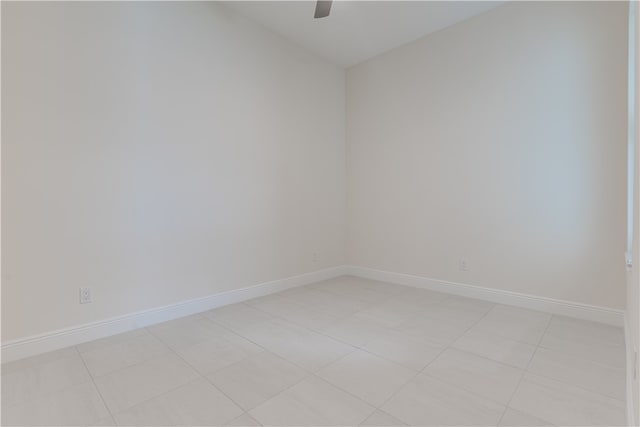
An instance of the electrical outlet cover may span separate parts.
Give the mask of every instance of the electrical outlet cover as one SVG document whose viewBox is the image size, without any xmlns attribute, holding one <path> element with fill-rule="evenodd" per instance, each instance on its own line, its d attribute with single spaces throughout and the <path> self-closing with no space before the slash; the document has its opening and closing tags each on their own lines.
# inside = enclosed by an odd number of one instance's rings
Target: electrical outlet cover
<svg viewBox="0 0 640 427">
<path fill-rule="evenodd" d="M 86 287 L 84 288 L 80 288 L 80 304 L 92 303 L 91 295 L 91 291 L 90 288 Z"/>
</svg>

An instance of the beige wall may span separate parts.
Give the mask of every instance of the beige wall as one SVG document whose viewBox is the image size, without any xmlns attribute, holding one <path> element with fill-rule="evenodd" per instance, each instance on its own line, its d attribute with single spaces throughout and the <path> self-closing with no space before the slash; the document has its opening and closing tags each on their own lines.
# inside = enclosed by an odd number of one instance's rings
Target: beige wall
<svg viewBox="0 0 640 427">
<path fill-rule="evenodd" d="M 627 4 L 623 2 L 598 3 L 586 2 L 514 2 L 419 40 L 347 70 L 348 262 L 356 265 L 608 307 L 625 308 L 626 143 Z M 459 270 L 459 259 L 467 259 L 469 271 Z"/>
<path fill-rule="evenodd" d="M 2 341 L 14 339 L 341 264 L 344 260 L 345 159 L 344 136 L 344 70 L 318 60 L 289 43 L 213 3 L 2 3 Z M 78 288 L 92 287 L 94 303 L 79 305 Z"/>
</svg>

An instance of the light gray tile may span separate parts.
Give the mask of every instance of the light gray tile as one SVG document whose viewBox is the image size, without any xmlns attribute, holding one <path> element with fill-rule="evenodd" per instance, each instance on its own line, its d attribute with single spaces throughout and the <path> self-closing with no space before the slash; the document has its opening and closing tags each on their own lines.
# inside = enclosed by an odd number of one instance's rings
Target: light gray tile
<svg viewBox="0 0 640 427">
<path fill-rule="evenodd" d="M 65 348 L 45 353 L 30 357 L 17 360 L 10 362 L 6 362 L 1 365 L 2 374 L 5 374 L 30 368 L 37 366 L 43 365 L 57 361 L 61 359 L 72 357 L 76 355 L 79 351 L 74 347 L 67 347 Z"/>
<path fill-rule="evenodd" d="M 2 405 L 12 405 L 29 401 L 57 391 L 61 391 L 69 387 L 90 381 L 91 377 L 75 347 L 45 354 L 31 358 L 5 364 L 2 367 Z"/>
<path fill-rule="evenodd" d="M 620 400 L 624 400 L 626 395 L 625 380 L 625 373 L 623 369 L 606 366 L 549 349 L 539 348 L 534 356 L 528 369 L 532 373 L 551 378 L 570 384 L 581 387 L 593 392 L 602 394 Z"/>
<path fill-rule="evenodd" d="M 309 288 L 311 288 L 333 292 L 339 294 L 346 289 L 348 293 L 350 289 L 369 290 L 388 295 L 394 295 L 405 292 L 409 289 L 408 287 L 354 276 L 343 276 L 336 278 L 327 280 L 308 285 Z"/>
<path fill-rule="evenodd" d="M 146 361 L 100 377 L 95 378 L 95 382 L 108 407 L 112 413 L 120 412 L 146 400 L 155 397 L 172 389 L 188 383 L 198 377 L 198 373 L 176 355 L 171 352 L 157 358 Z"/>
<path fill-rule="evenodd" d="M 256 353 L 264 351 L 262 348 L 240 337 L 233 342 L 221 337 L 215 337 L 192 346 L 182 347 L 175 350 L 185 361 L 203 375 L 209 374 L 240 361 Z M 240 344 L 238 340 L 244 341 Z"/>
<path fill-rule="evenodd" d="M 149 333 L 145 328 L 141 328 L 130 331 L 87 342 L 80 344 L 76 346 L 79 352 L 82 353 L 104 347 L 109 347 L 124 341 L 129 341 L 139 337 L 143 337 L 149 335 Z"/>
<path fill-rule="evenodd" d="M 408 425 L 403 422 L 380 410 L 376 410 L 376 411 L 360 424 L 360 426 L 375 427 L 385 427 L 404 426 Z"/>
<path fill-rule="evenodd" d="M 215 372 L 207 377 L 211 382 L 245 410 L 249 410 L 253 408 L 305 378 L 308 374 L 297 366 L 269 352 L 262 352 L 254 355 L 242 361 Z"/>
<path fill-rule="evenodd" d="M 210 319 L 200 315 L 194 315 L 148 327 L 149 332 L 173 349 L 194 345 L 218 336 L 227 334 L 230 332 L 218 325 Z"/>
<path fill-rule="evenodd" d="M 613 367 L 624 368 L 626 361 L 624 334 L 622 328 L 576 319 L 559 316 L 553 316 L 546 333 L 539 346 L 551 349 Z"/>
<path fill-rule="evenodd" d="M 537 345 L 540 341 L 548 325 L 551 318 L 550 314 L 520 308 L 501 305 L 497 305 L 469 331 L 472 333 L 482 335 L 491 335 L 522 342 L 533 345 Z"/>
<path fill-rule="evenodd" d="M 273 316 L 265 312 L 243 303 L 239 303 L 237 304 L 229 305 L 205 312 L 202 315 L 230 329 L 234 330 L 271 319 Z"/>
<path fill-rule="evenodd" d="M 251 415 L 264 425 L 278 425 L 282 426 L 305 425 L 339 425 L 343 426 L 359 424 L 376 409 L 361 400 L 315 377 L 309 377 L 291 388 L 276 396 L 250 411 Z"/>
<path fill-rule="evenodd" d="M 244 427 L 263 426 L 257 420 L 247 413 L 244 414 L 233 420 L 228 423 L 227 426 Z"/>
<path fill-rule="evenodd" d="M 445 383 L 427 375 L 420 375 L 406 385 L 386 403 L 380 408 L 394 417 L 410 425 L 434 426 L 443 425 L 483 425 L 488 426 L 497 424 L 504 410 L 504 406 L 461 389 Z"/>
<path fill-rule="evenodd" d="M 465 312 L 472 312 L 481 316 L 486 314 L 497 305 L 494 303 L 477 299 L 463 297 L 457 296 L 451 296 L 440 303 L 444 306 L 454 308 L 461 310 Z"/>
<path fill-rule="evenodd" d="M 217 426 L 224 425 L 242 414 L 242 410 L 227 397 L 212 385 L 203 379 L 198 379 L 193 382 L 170 391 L 152 399 L 146 401 L 115 415 L 118 425 L 143 426 L 151 425 L 160 426 L 175 426 L 188 425 Z"/>
<path fill-rule="evenodd" d="M 616 368 L 620 368 L 624 369 L 626 365 L 625 345 L 612 345 L 608 343 L 594 343 L 584 342 L 579 338 L 559 336 L 546 333 L 542 339 L 539 346 L 585 359 L 601 364 Z"/>
<path fill-rule="evenodd" d="M 327 335 L 339 341 L 359 347 L 363 345 L 388 331 L 388 329 L 375 322 L 358 317 L 350 316 L 350 317 L 340 320 L 323 329 L 322 333 Z"/>
<path fill-rule="evenodd" d="M 113 418 L 114 417 L 108 416 L 110 417 L 103 418 L 93 424 L 90 424 L 90 427 L 111 427 L 118 426 Z"/>
<path fill-rule="evenodd" d="M 315 372 L 342 357 L 354 351 L 354 347 L 337 341 L 328 337 L 315 333 L 311 333 L 302 337 L 298 340 L 285 342 L 281 343 L 277 348 L 272 348 L 271 351 L 311 372 Z"/>
<path fill-rule="evenodd" d="M 422 309 L 423 308 L 431 304 L 440 303 L 451 297 L 451 295 L 439 292 L 423 289 L 407 287 L 406 291 L 388 300 L 389 303 L 399 303 L 407 305 L 412 305 Z"/>
<path fill-rule="evenodd" d="M 384 303 L 372 306 L 365 309 L 354 314 L 353 317 L 369 321 L 384 327 L 390 328 L 395 327 L 407 320 L 424 308 L 416 304 L 410 304 L 402 302 L 392 301 L 386 301 Z"/>
<path fill-rule="evenodd" d="M 315 287 L 316 289 L 336 294 L 346 298 L 357 300 L 369 304 L 374 304 L 382 302 L 392 296 L 403 291 L 398 287 L 389 287 L 389 285 L 382 284 L 378 286 L 372 281 L 355 278 L 351 280 L 336 281 L 334 280 Z"/>
<path fill-rule="evenodd" d="M 275 320 L 243 329 L 239 333 L 270 351 L 302 367 L 310 372 L 314 372 L 341 357 L 353 351 L 354 347 L 315 332 L 299 327 L 288 322 Z"/>
<path fill-rule="evenodd" d="M 437 323 L 441 323 L 466 329 L 474 325 L 484 316 L 491 306 L 483 305 L 475 306 L 465 299 L 455 298 L 457 299 L 448 299 L 440 303 L 428 305 L 412 318 L 419 322 Z"/>
<path fill-rule="evenodd" d="M 2 425 L 22 425 L 26 426 L 45 425 L 90 425 L 96 423 L 109 416 L 108 412 L 100 396 L 92 382 L 86 382 L 81 384 L 72 386 L 63 391 L 51 393 L 37 399 L 15 405 L 2 405 Z"/>
<path fill-rule="evenodd" d="M 447 349 L 423 371 L 424 373 L 488 399 L 494 400 L 499 403 L 506 405 L 513 394 L 524 372 L 520 369 L 493 361 L 476 355 L 455 349 Z"/>
<path fill-rule="evenodd" d="M 523 369 L 526 368 L 536 349 L 535 346 L 521 342 L 508 339 L 493 335 L 482 335 L 469 332 L 464 335 L 454 342 L 453 347 L 462 350 L 469 352 L 503 363 Z"/>
<path fill-rule="evenodd" d="M 162 355 L 171 350 L 168 347 L 152 335 L 147 333 L 142 335 L 133 335 L 131 338 L 118 340 L 110 345 L 101 345 L 83 352 L 81 354 L 90 372 L 93 376 L 100 376 Z"/>
<path fill-rule="evenodd" d="M 303 289 L 301 290 L 295 289 L 290 292 L 284 292 L 280 294 L 284 297 L 310 308 L 330 313 L 337 316 L 345 316 L 350 315 L 371 305 L 364 302 L 352 299 L 348 300 L 341 296 L 325 292 L 312 289 Z"/>
<path fill-rule="evenodd" d="M 340 317 L 324 311 L 320 311 L 300 304 L 285 298 L 279 298 L 277 299 L 271 299 L 261 302 L 255 304 L 254 307 L 258 308 L 273 316 L 277 316 L 297 325 L 314 330 L 318 330 L 340 319 Z"/>
<path fill-rule="evenodd" d="M 418 371 L 424 369 L 426 365 L 432 361 L 444 350 L 444 346 L 436 344 L 414 337 L 409 336 L 393 331 L 378 337 L 362 347 L 367 351 L 411 369 Z"/>
<path fill-rule="evenodd" d="M 435 344 L 447 346 L 456 340 L 466 332 L 472 322 L 450 322 L 444 319 L 436 319 L 423 316 L 414 316 L 409 319 L 392 328 L 399 333 L 419 339 L 425 339 Z"/>
<path fill-rule="evenodd" d="M 401 387 L 415 376 L 416 372 L 399 365 L 363 351 L 358 350 L 350 354 L 319 371 L 317 375 L 338 387 L 349 392 L 374 406 L 379 406 Z"/>
<path fill-rule="evenodd" d="M 625 404 L 621 401 L 611 398 L 554 380 L 532 374 L 526 374 L 510 403 L 511 408 L 523 412 L 557 425 L 590 426 L 620 426 L 626 424 Z"/>
<path fill-rule="evenodd" d="M 507 408 L 498 426 L 528 427 L 537 426 L 553 426 L 551 424 L 532 416 L 519 411 L 514 410 L 510 408 Z"/>
<path fill-rule="evenodd" d="M 565 338 L 569 340 L 597 346 L 605 344 L 609 346 L 624 346 L 625 341 L 623 328 L 569 317 L 554 315 L 548 327 L 547 334 L 555 336 L 559 338 Z"/>
</svg>

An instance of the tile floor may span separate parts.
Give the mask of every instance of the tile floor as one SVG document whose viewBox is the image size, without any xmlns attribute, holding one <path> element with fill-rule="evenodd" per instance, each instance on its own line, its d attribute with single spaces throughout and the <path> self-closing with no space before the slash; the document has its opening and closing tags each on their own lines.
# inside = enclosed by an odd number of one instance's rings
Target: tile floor
<svg viewBox="0 0 640 427">
<path fill-rule="evenodd" d="M 217 425 L 221 426 L 286 425 L 396 426 L 411 425 L 625 425 L 624 338 L 620 328 L 444 294 L 351 277 L 343 277 L 287 291 L 19 361 L 2 365 L 2 425 Z"/>
</svg>

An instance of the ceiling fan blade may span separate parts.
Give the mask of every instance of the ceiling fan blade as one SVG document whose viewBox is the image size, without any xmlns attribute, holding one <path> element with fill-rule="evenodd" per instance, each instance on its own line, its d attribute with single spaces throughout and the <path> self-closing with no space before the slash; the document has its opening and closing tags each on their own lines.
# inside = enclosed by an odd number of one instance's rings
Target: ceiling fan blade
<svg viewBox="0 0 640 427">
<path fill-rule="evenodd" d="M 332 2 L 332 0 L 317 0 L 316 5 L 314 16 L 314 18 L 321 18 L 325 17 L 329 15 Z"/>
</svg>

